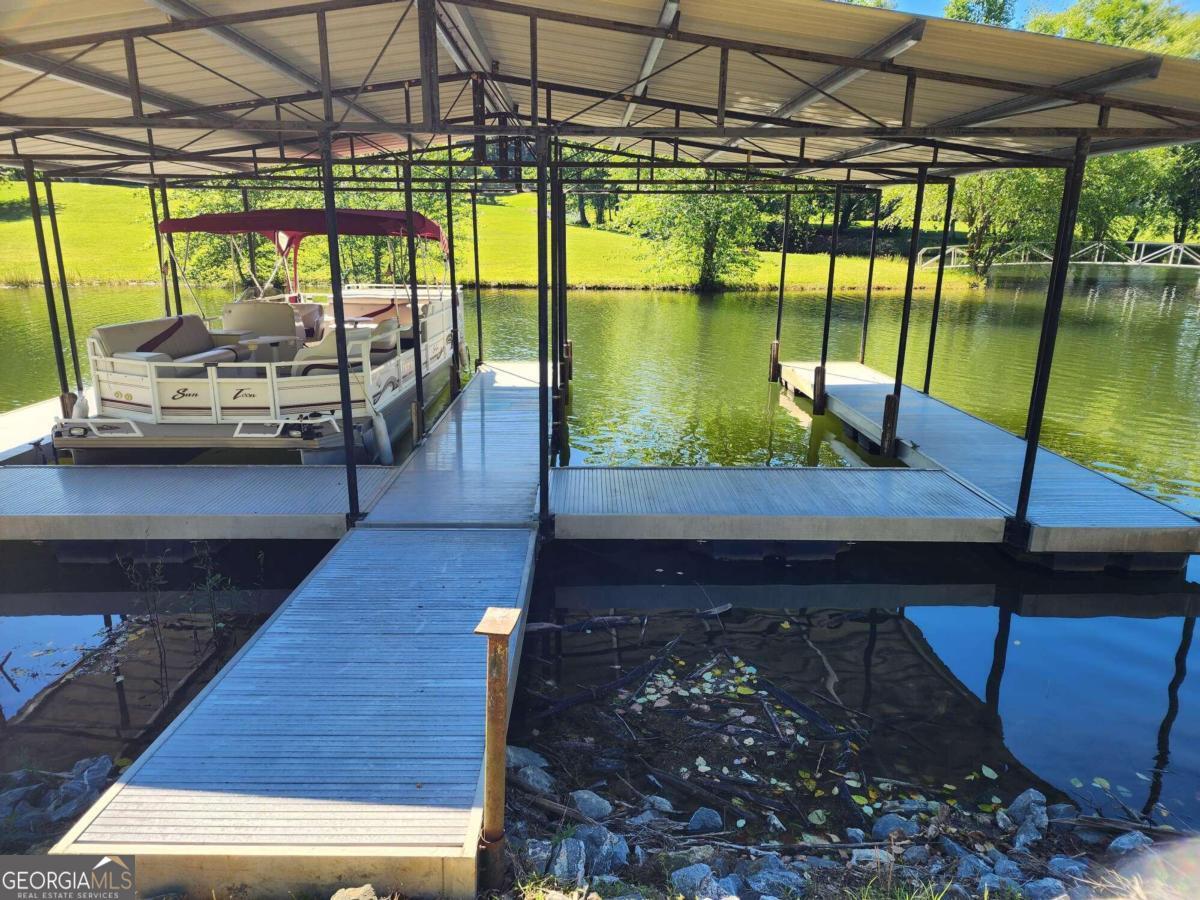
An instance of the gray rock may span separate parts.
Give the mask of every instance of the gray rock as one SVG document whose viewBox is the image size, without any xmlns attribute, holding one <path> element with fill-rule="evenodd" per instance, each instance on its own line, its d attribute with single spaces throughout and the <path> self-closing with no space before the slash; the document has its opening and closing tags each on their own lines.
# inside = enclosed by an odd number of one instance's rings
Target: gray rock
<svg viewBox="0 0 1200 900">
<path fill-rule="evenodd" d="M 696 896 L 701 884 L 713 875 L 711 867 L 703 863 L 698 863 L 674 870 L 670 875 L 670 881 L 675 890 L 689 898 Z"/>
<path fill-rule="evenodd" d="M 986 892 L 990 900 L 996 898 L 1019 897 L 1021 893 L 1021 886 L 1018 881 L 995 874 L 988 874 L 980 878 L 978 884 L 979 891 L 982 893 Z"/>
<path fill-rule="evenodd" d="M 635 846 L 633 852 L 635 865 L 642 866 L 646 864 L 650 857 L 646 850 L 640 846 Z"/>
<path fill-rule="evenodd" d="M 721 882 L 721 880 L 712 875 L 708 875 L 702 881 L 696 889 L 695 896 L 701 900 L 721 900 L 726 897 L 737 897 L 736 891 L 732 894 L 727 891 L 726 885 Z"/>
<path fill-rule="evenodd" d="M 928 861 L 930 854 L 928 848 L 924 845 L 914 845 L 905 849 L 902 855 L 903 862 L 909 865 L 916 866 L 922 865 Z"/>
<path fill-rule="evenodd" d="M 723 827 L 723 820 L 720 813 L 708 807 L 700 807 L 693 814 L 688 823 L 688 831 L 694 833 L 720 831 Z"/>
<path fill-rule="evenodd" d="M 626 820 L 627 824 L 638 827 L 645 827 L 650 826 L 655 823 L 662 823 L 666 821 L 664 816 L 660 813 L 654 810 L 646 810 Z"/>
<path fill-rule="evenodd" d="M 1068 895 L 1066 889 L 1062 882 L 1054 878 L 1048 877 L 1025 883 L 1022 888 L 1022 895 L 1025 900 L 1057 900 Z"/>
<path fill-rule="evenodd" d="M 7 788 L 26 786 L 34 783 L 38 781 L 37 777 L 28 769 L 17 769 L 0 776 L 0 784 Z"/>
<path fill-rule="evenodd" d="M 860 828 L 851 827 L 844 830 L 848 841 L 852 843 L 862 843 L 866 841 L 866 833 Z"/>
<path fill-rule="evenodd" d="M 577 790 L 570 793 L 571 805 L 580 812 L 592 819 L 604 819 L 613 813 L 612 803 L 590 790 Z"/>
<path fill-rule="evenodd" d="M 1025 852 L 1032 846 L 1040 841 L 1043 835 L 1043 830 L 1038 828 L 1036 818 L 1031 815 L 1019 827 L 1013 840 L 1013 850 Z"/>
<path fill-rule="evenodd" d="M 675 812 L 674 807 L 668 799 L 659 795 L 650 795 L 644 798 L 643 807 L 648 810 L 653 810 L 663 813 L 671 813 Z"/>
<path fill-rule="evenodd" d="M 739 897 L 743 889 L 744 885 L 743 879 L 734 872 L 719 879 L 715 879 L 716 885 L 719 890 L 718 897 Z"/>
<path fill-rule="evenodd" d="M 0 794 L 0 821 L 12 815 L 18 804 L 35 793 L 42 787 L 38 784 L 32 784 L 24 786 L 15 787 Z"/>
<path fill-rule="evenodd" d="M 48 812 L 44 809 L 38 808 L 25 801 L 21 801 L 16 806 L 4 824 L 15 832 L 24 833 L 36 833 L 45 830 L 51 823 Z"/>
<path fill-rule="evenodd" d="M 1005 833 L 1013 832 L 1017 826 L 1015 823 L 1004 809 L 998 809 L 995 814 L 995 821 L 998 828 Z"/>
<path fill-rule="evenodd" d="M 886 841 L 894 834 L 898 832 L 905 837 L 912 837 L 920 831 L 920 827 L 916 822 L 904 818 L 894 813 L 888 813 L 876 820 L 872 828 L 872 837 L 877 841 Z"/>
<path fill-rule="evenodd" d="M 1112 840 L 1108 847 L 1108 853 L 1113 856 L 1123 856 L 1146 849 L 1153 844 L 1153 840 L 1140 831 L 1130 831 Z"/>
<path fill-rule="evenodd" d="M 1079 813 L 1079 809 L 1074 804 L 1068 803 L 1058 803 L 1047 806 L 1047 816 L 1052 821 L 1058 819 L 1071 819 L 1076 817 Z"/>
<path fill-rule="evenodd" d="M 71 769 L 71 778 L 59 788 L 59 793 L 64 799 L 68 799 L 90 793 L 104 785 L 113 768 L 113 761 L 107 754 L 93 758 L 81 760 Z"/>
<path fill-rule="evenodd" d="M 957 859 L 972 855 L 969 851 L 949 837 L 943 836 L 938 840 L 942 851 L 952 858 Z"/>
<path fill-rule="evenodd" d="M 993 870 L 994 874 L 1002 878 L 1011 879 L 1018 882 L 1022 882 L 1025 876 L 1018 864 L 1006 858 L 994 861 Z"/>
<path fill-rule="evenodd" d="M 520 769 L 528 766 L 539 767 L 546 767 L 550 764 L 544 757 L 534 751 L 523 747 L 508 745 L 506 749 L 506 767 Z"/>
<path fill-rule="evenodd" d="M 779 868 L 767 868 L 753 875 L 746 879 L 747 886 L 760 894 L 779 896 L 784 896 L 802 894 L 807 887 L 807 881 L 800 872 L 791 868 L 781 867 Z"/>
<path fill-rule="evenodd" d="M 1090 847 L 1106 847 L 1111 840 L 1110 834 L 1096 829 L 1084 827 L 1073 829 L 1073 836 L 1082 843 Z"/>
<path fill-rule="evenodd" d="M 576 838 L 565 838 L 558 846 L 548 868 L 548 873 L 560 882 L 578 885 L 583 883 L 586 865 L 586 849 L 583 841 Z"/>
<path fill-rule="evenodd" d="M 1052 876 L 1062 879 L 1070 878 L 1075 879 L 1084 877 L 1088 870 L 1088 864 L 1085 860 L 1062 856 L 1055 856 L 1047 864 L 1047 869 Z"/>
<path fill-rule="evenodd" d="M 980 857 L 973 855 L 966 855 L 959 860 L 956 872 L 956 878 L 969 882 L 973 881 L 985 875 L 992 873 L 992 866 Z"/>
<path fill-rule="evenodd" d="M 1017 797 L 1009 806 L 1007 810 L 1008 816 L 1019 825 L 1023 824 L 1030 819 L 1034 819 L 1039 829 L 1044 829 L 1047 824 L 1047 817 L 1046 813 L 1047 799 L 1043 793 L 1034 788 L 1029 788 Z"/>
<path fill-rule="evenodd" d="M 71 821 L 84 813 L 100 796 L 100 788 L 91 788 L 83 793 L 57 799 L 47 810 L 49 821 L 56 823 Z"/>
<path fill-rule="evenodd" d="M 852 851 L 851 866 L 890 866 L 895 862 L 892 854 L 886 850 L 875 848 L 860 848 Z"/>
<path fill-rule="evenodd" d="M 354 888 L 344 888 L 340 889 L 333 894 L 330 900 L 377 900 L 377 895 L 374 888 L 370 883 L 362 886 Z"/>
<path fill-rule="evenodd" d="M 553 849 L 552 841 L 539 839 L 530 839 L 525 842 L 523 853 L 526 864 L 538 874 L 544 874 L 548 867 Z"/>
<path fill-rule="evenodd" d="M 628 844 L 624 837 L 604 829 L 604 833 L 598 845 L 594 847 L 590 841 L 585 841 L 588 845 L 588 856 L 589 870 L 593 875 L 616 873 L 628 865 L 630 852 Z"/>
<path fill-rule="evenodd" d="M 808 869 L 822 869 L 827 870 L 838 869 L 843 869 L 843 865 L 833 859 L 821 856 L 806 856 L 797 860 L 795 864 Z"/>
<path fill-rule="evenodd" d="M 554 792 L 555 786 L 555 780 L 550 774 L 540 767 L 529 765 L 517 770 L 512 777 L 519 784 L 536 793 L 543 794 L 550 794 Z"/>
<path fill-rule="evenodd" d="M 938 801 L 928 801 L 907 799 L 903 800 L 886 802 L 882 807 L 889 812 L 894 812 L 909 816 L 921 813 L 935 814 L 938 809 Z"/>
</svg>

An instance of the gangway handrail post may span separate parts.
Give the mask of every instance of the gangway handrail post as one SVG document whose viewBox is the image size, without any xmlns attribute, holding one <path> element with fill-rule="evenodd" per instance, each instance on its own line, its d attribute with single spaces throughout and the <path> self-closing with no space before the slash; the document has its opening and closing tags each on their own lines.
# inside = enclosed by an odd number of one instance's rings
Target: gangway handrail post
<svg viewBox="0 0 1200 900">
<path fill-rule="evenodd" d="M 1054 351 L 1070 259 L 1079 201 L 1090 145 L 1090 136 L 1081 136 L 1076 139 L 1073 162 L 1066 170 L 1050 282 L 1044 314 L 1025 431 L 1025 452 L 1014 520 L 1023 533 L 1028 530 L 1028 511 Z"/>
<path fill-rule="evenodd" d="M 419 306 L 419 290 L 417 268 L 416 238 L 412 226 L 413 206 L 412 183 L 412 158 L 411 135 L 409 153 L 403 164 L 405 212 L 407 217 L 406 237 L 410 300 L 410 316 L 412 325 L 415 384 L 415 397 L 412 414 L 414 439 L 419 440 L 425 435 L 425 395 L 423 377 L 423 336 Z"/>
<path fill-rule="evenodd" d="M 774 339 L 770 349 L 769 382 L 779 382 L 781 377 L 780 354 L 780 348 L 786 276 L 789 235 L 791 228 L 792 195 L 789 191 L 784 197 L 784 215 L 783 230 L 781 238 L 781 256 Z"/>
<path fill-rule="evenodd" d="M 874 194 L 874 199 L 869 249 L 869 259 L 859 349 L 859 363 L 865 363 L 865 359 L 873 283 L 881 200 L 881 191 L 876 190 Z"/>
<path fill-rule="evenodd" d="M 337 357 L 344 461 L 346 471 L 348 504 L 347 524 L 351 528 L 361 517 L 355 455 L 355 446 L 344 306 L 343 301 L 333 164 L 332 135 L 329 129 L 323 128 L 319 135 L 324 213 L 326 226 L 331 284 L 331 298 L 335 321 L 335 344 Z M 316 15 L 324 112 L 326 120 L 333 120 L 333 108 L 329 53 L 325 14 L 321 11 Z"/>
<path fill-rule="evenodd" d="M 826 371 L 831 327 L 832 309 L 842 205 L 842 187 L 839 183 L 835 188 L 834 197 L 834 204 L 825 301 L 824 305 L 821 346 L 819 363 L 814 372 L 813 397 L 813 415 L 824 414 L 827 402 L 826 389 Z"/>
<path fill-rule="evenodd" d="M 898 343 L 896 370 L 893 391 L 885 397 L 884 412 L 880 441 L 881 453 L 886 456 L 895 456 L 900 399 L 902 390 L 904 367 L 913 296 L 917 253 L 919 244 L 924 196 L 929 168 L 923 165 L 918 171 L 917 189 L 914 205 L 914 215 L 909 248 L 906 284 Z"/>
<path fill-rule="evenodd" d="M 955 180 L 951 178 L 948 184 L 935 287 L 931 313 L 930 330 L 923 387 L 923 393 L 929 394 L 939 318 L 944 274 L 946 263 L 948 242 L 951 226 L 955 189 Z"/>
<path fill-rule="evenodd" d="M 479 851 L 482 864 L 482 888 L 498 888 L 502 884 L 504 872 L 506 751 L 509 692 L 509 645 L 522 613 L 518 608 L 488 607 L 474 632 L 487 637 L 486 698 L 483 811 Z"/>
</svg>

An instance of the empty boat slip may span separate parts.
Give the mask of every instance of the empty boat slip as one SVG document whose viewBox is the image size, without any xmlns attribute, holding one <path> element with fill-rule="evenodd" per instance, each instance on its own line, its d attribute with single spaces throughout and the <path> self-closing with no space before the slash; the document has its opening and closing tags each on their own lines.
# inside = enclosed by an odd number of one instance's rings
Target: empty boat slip
<svg viewBox="0 0 1200 900">
<path fill-rule="evenodd" d="M 1038 449 L 1029 509 L 1030 533 L 1027 549 L 1036 552 L 1099 553 L 1155 553 L 1180 554 L 1200 551 L 1200 522 L 1176 509 L 1049 450 Z M 992 501 L 1009 516 L 1015 512 L 1026 442 L 1012 433 L 912 388 L 902 392 L 897 432 L 899 458 L 911 464 L 941 468 Z M 892 390 L 893 378 L 856 362 L 836 362 L 827 365 L 826 388 L 829 412 L 876 443 L 881 435 L 884 397 Z M 782 380 L 788 388 L 812 397 L 814 362 L 783 363 Z"/>
</svg>

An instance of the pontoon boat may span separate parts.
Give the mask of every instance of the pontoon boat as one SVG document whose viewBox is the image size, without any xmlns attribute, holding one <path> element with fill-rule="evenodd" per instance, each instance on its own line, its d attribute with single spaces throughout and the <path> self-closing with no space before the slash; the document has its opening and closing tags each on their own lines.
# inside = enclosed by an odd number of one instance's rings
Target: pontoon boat
<svg viewBox="0 0 1200 900">
<path fill-rule="evenodd" d="M 56 450 L 69 450 L 79 462 L 135 461 L 156 462 L 218 448 L 291 451 L 307 463 L 332 463 L 343 459 L 335 320 L 328 297 L 299 291 L 297 255 L 303 237 L 326 233 L 322 209 L 280 209 L 163 220 L 162 233 L 262 234 L 272 241 L 279 255 L 275 273 L 251 290 L 249 297 L 225 304 L 221 316 L 184 315 L 98 327 L 88 337 L 87 350 L 93 382 L 91 396 L 78 405 L 72 417 L 58 421 L 52 434 Z M 360 460 L 391 462 L 391 443 L 410 425 L 416 384 L 410 287 L 400 284 L 349 284 L 343 290 L 356 454 Z M 417 290 L 424 392 L 427 403 L 447 383 L 453 358 L 451 290 L 439 284 L 422 284 Z M 338 210 L 338 233 L 386 238 L 394 251 L 394 238 L 412 231 L 425 247 L 439 248 L 444 266 L 446 246 L 440 225 L 420 215 L 382 210 Z M 291 258 L 285 293 L 270 294 L 276 273 Z M 453 298 L 461 322 L 461 294 Z"/>
</svg>

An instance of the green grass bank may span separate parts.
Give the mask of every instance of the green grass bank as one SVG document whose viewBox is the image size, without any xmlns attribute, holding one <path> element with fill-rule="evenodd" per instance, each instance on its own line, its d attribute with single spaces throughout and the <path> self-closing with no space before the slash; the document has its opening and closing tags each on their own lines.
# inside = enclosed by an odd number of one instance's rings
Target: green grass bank
<svg viewBox="0 0 1200 900">
<path fill-rule="evenodd" d="M 68 279 L 75 283 L 149 282 L 158 279 L 147 190 L 64 182 L 53 187 Z M 567 233 L 569 281 L 576 288 L 640 288 L 689 289 L 695 276 L 687 267 L 665 262 L 661 246 L 633 235 L 571 225 Z M 527 193 L 479 204 L 480 281 L 487 286 L 536 286 L 536 197 Z M 0 284 L 26 286 L 41 280 L 24 182 L 0 181 Z M 828 265 L 826 254 L 792 254 L 788 256 L 787 286 L 794 291 L 817 291 L 825 289 Z M 729 286 L 760 291 L 778 288 L 779 252 L 760 252 L 757 270 Z M 901 257 L 878 257 L 875 269 L 875 287 L 882 291 L 903 290 L 907 263 Z M 867 259 L 859 255 L 838 260 L 835 282 L 838 290 L 861 290 L 866 283 Z M 460 279 L 470 283 L 474 271 L 467 222 L 459 222 L 457 254 Z M 936 276 L 933 269 L 917 270 L 916 288 L 931 291 Z M 965 287 L 969 282 L 964 272 L 946 272 L 948 286 Z"/>
</svg>

